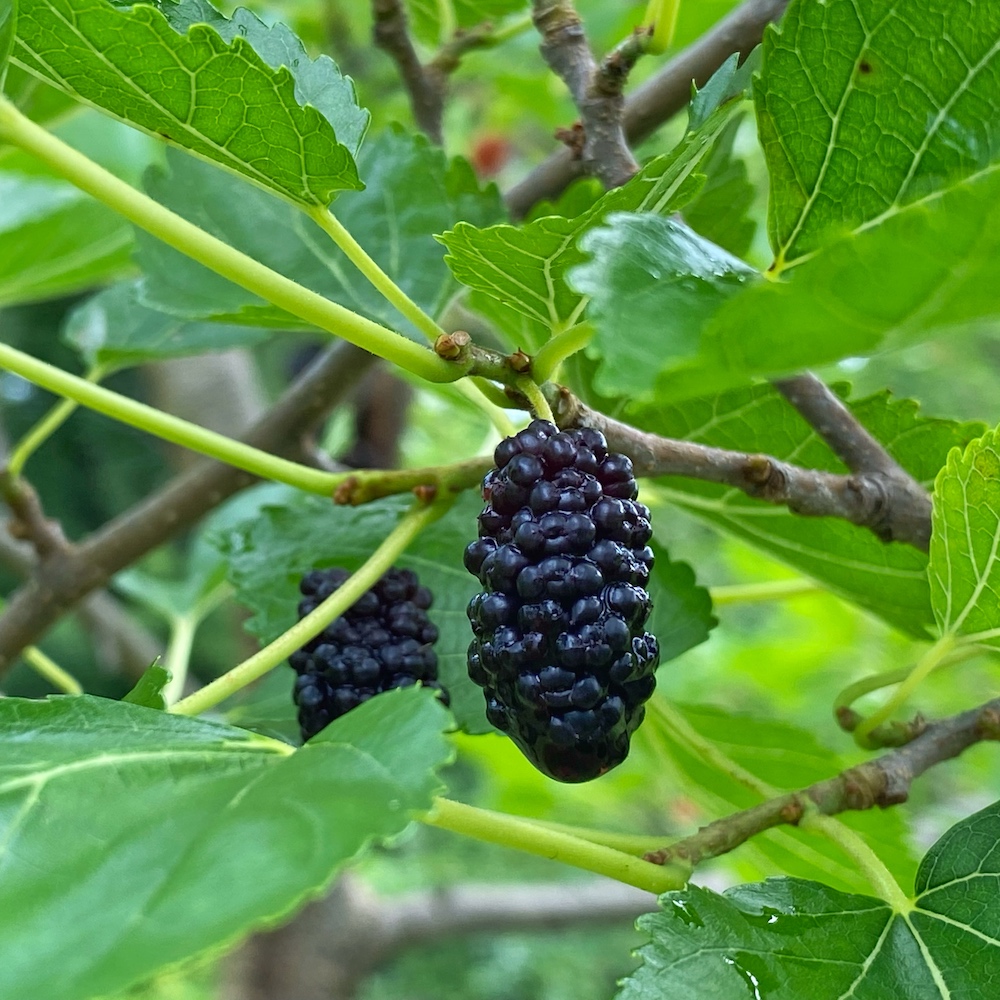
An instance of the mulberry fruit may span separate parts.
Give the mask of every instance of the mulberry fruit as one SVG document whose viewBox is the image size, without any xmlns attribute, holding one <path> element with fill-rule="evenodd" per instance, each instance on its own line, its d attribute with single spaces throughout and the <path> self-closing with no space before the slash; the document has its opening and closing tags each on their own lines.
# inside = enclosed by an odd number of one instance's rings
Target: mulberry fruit
<svg viewBox="0 0 1000 1000">
<path fill-rule="evenodd" d="M 485 691 L 487 720 L 510 736 L 528 759 L 546 775 L 566 783 L 591 780 L 621 763 L 628 754 L 630 738 L 644 716 L 644 703 L 653 692 L 659 653 L 656 638 L 642 629 L 652 607 L 646 589 L 653 560 L 648 509 L 638 502 L 631 461 L 625 455 L 608 453 L 604 436 L 591 429 L 560 431 L 549 421 L 535 420 L 524 430 L 500 443 L 495 452 L 496 468 L 482 481 L 486 506 L 479 517 L 479 538 L 465 549 L 465 568 L 478 577 L 486 591 L 474 597 L 467 608 L 474 635 L 468 654 L 469 677 Z"/>
<path fill-rule="evenodd" d="M 439 632 L 426 613 L 433 600 L 428 588 L 420 586 L 416 574 L 406 569 L 392 569 L 321 633 L 290 656 L 289 662 L 298 675 L 293 694 L 303 740 L 308 740 L 335 719 L 380 692 L 421 683 L 437 690 L 447 705 L 447 694 L 437 681 L 437 658 L 433 647 Z M 344 569 L 334 568 L 309 572 L 300 582 L 301 600 L 298 606 L 299 618 L 305 617 L 340 587 L 351 575 Z"/>
</svg>

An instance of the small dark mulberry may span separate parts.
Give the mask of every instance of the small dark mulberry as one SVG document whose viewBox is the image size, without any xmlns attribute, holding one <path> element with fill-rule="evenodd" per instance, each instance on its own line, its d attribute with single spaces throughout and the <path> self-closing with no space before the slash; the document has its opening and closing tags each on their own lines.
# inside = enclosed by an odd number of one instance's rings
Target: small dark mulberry
<svg viewBox="0 0 1000 1000">
<path fill-rule="evenodd" d="M 604 436 L 591 429 L 560 431 L 548 421 L 535 420 L 524 430 L 500 443 L 495 452 L 496 468 L 483 479 L 483 496 L 487 504 L 479 518 L 479 539 L 467 546 L 464 563 L 486 590 L 471 600 L 468 610 L 474 637 L 468 657 L 470 679 L 484 689 L 489 722 L 509 735 L 535 767 L 559 781 L 578 782 L 597 777 L 624 761 L 652 690 L 659 656 L 656 638 L 642 629 L 652 607 L 646 589 L 653 560 L 648 509 L 638 501 L 631 460 L 621 454 L 609 454 Z"/>
<path fill-rule="evenodd" d="M 391 569 L 349 609 L 312 640 L 291 655 L 288 662 L 298 674 L 293 691 L 303 741 L 310 739 L 335 719 L 381 692 L 417 683 L 436 689 L 446 705 L 449 697 L 437 680 L 437 658 L 433 648 L 439 632 L 425 613 L 433 601 L 429 589 L 420 586 L 416 574 L 406 569 Z M 346 570 L 334 568 L 308 572 L 300 582 L 299 618 L 304 617 L 339 588 L 351 575 Z"/>
</svg>

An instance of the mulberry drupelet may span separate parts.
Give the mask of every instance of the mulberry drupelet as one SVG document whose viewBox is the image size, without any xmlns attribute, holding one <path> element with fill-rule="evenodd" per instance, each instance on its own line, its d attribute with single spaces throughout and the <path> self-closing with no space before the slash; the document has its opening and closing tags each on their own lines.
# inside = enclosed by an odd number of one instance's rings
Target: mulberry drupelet
<svg viewBox="0 0 1000 1000">
<path fill-rule="evenodd" d="M 310 739 L 335 719 L 380 692 L 421 682 L 438 691 L 447 705 L 448 695 L 437 681 L 437 658 L 433 648 L 439 632 L 425 613 L 432 603 L 431 591 L 420 585 L 416 574 L 406 569 L 391 569 L 349 609 L 312 640 L 290 656 L 289 661 L 297 674 L 293 695 L 303 740 Z M 351 575 L 344 569 L 336 568 L 308 572 L 299 584 L 303 598 L 297 607 L 300 620 L 336 591 Z"/>
<path fill-rule="evenodd" d="M 483 496 L 487 503 L 479 518 L 479 538 L 465 550 L 465 565 L 486 588 L 468 604 L 474 637 L 468 653 L 469 677 L 485 691 L 487 720 L 509 735 L 533 765 L 554 779 L 569 782 L 589 781 L 621 763 L 628 754 L 630 738 L 644 716 L 644 703 L 653 692 L 659 653 L 656 638 L 643 630 L 651 605 L 646 589 L 653 558 L 648 508 L 636 502 L 637 490 L 630 458 L 608 452 L 604 436 L 591 429 L 560 431 L 549 421 L 535 420 L 524 430 L 500 443 L 495 452 L 496 468 L 483 479 Z"/>
</svg>

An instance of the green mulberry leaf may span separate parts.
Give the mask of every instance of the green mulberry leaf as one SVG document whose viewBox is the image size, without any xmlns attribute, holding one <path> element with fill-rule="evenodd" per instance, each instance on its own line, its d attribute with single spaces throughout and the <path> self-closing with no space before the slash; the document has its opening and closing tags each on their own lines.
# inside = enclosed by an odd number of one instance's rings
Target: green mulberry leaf
<svg viewBox="0 0 1000 1000">
<path fill-rule="evenodd" d="M 755 86 L 759 131 L 771 178 L 769 233 L 780 269 L 847 232 L 852 232 L 988 166 L 1000 153 L 1000 7 L 993 3 L 956 3 L 951 0 L 793 0 L 779 27 L 769 30 L 764 39 L 763 70 Z"/>
<path fill-rule="evenodd" d="M 736 887 L 720 895 L 696 886 L 660 897 L 661 912 L 641 917 L 638 924 L 652 939 L 640 952 L 644 965 L 625 982 L 616 1000 L 746 1000 L 747 996 L 777 1000 L 889 1000 L 992 1000 L 1000 973 L 1000 910 L 996 905 L 996 889 L 1000 871 L 1000 805 L 995 804 L 951 827 L 929 851 L 918 868 L 913 902 L 900 898 L 886 900 L 841 892 L 816 882 L 784 878 Z"/>
<path fill-rule="evenodd" d="M 997 430 L 992 430 L 961 451 L 954 448 L 936 480 L 932 521 L 933 526 L 928 573 L 935 618 L 942 634 L 961 636 L 967 640 L 1000 648 L 1000 485 L 1000 443 Z"/>
<path fill-rule="evenodd" d="M 579 320 L 587 300 L 566 282 L 567 271 L 587 258 L 577 244 L 580 237 L 614 212 L 646 212 L 662 215 L 676 211 L 692 198 L 703 181 L 696 172 L 736 110 L 735 103 L 719 108 L 699 131 L 688 133 L 675 150 L 650 162 L 626 184 L 605 194 L 585 212 L 572 218 L 553 216 L 538 218 L 520 227 L 501 225 L 482 228 L 462 222 L 440 238 L 449 251 L 446 260 L 457 279 L 477 293 L 476 305 L 507 328 L 506 312 L 513 311 L 528 321 L 522 346 L 537 348 L 555 332 Z"/>
<path fill-rule="evenodd" d="M 86 696 L 35 701 L 0 699 L 0 874 L 0 935 L 6 946 L 0 969 L 0 995 L 35 1000 L 81 1000 L 119 990 L 173 963 L 226 947 L 253 930 L 285 916 L 326 887 L 337 871 L 369 843 L 401 833 L 415 810 L 427 810 L 440 787 L 435 771 L 452 757 L 442 733 L 449 717 L 430 691 L 407 690 L 382 694 L 343 717 L 301 750 L 224 725 Z"/>
<path fill-rule="evenodd" d="M 300 205 L 327 205 L 339 190 L 362 187 L 353 158 L 367 123 L 367 113 L 357 108 L 352 88 L 329 59 L 310 60 L 298 40 L 282 27 L 269 28 L 245 11 L 227 21 L 201 7 L 165 7 L 184 24 L 184 11 L 204 12 L 214 24 L 190 23 L 181 34 L 160 10 L 144 5 L 119 10 L 104 0 L 21 0 L 13 61 L 79 100 L 228 169 Z M 316 106 L 309 102 L 316 95 L 323 97 Z"/>
</svg>

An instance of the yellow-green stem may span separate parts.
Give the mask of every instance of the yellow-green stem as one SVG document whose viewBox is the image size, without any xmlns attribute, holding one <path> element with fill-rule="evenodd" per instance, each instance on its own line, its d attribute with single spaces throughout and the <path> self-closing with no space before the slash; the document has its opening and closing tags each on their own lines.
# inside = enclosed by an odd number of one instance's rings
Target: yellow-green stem
<svg viewBox="0 0 1000 1000">
<path fill-rule="evenodd" d="M 527 399 L 530 404 L 534 417 L 554 423 L 554 417 L 548 403 L 536 382 L 526 375 L 516 379 L 516 387 Z"/>
<path fill-rule="evenodd" d="M 195 634 L 199 621 L 193 616 L 185 615 L 174 618 L 171 622 L 170 637 L 164 656 L 162 665 L 171 677 L 163 691 L 164 702 L 168 706 L 178 701 L 183 692 L 186 683 Z"/>
<path fill-rule="evenodd" d="M 909 697 L 926 678 L 948 655 L 955 645 L 955 637 L 947 634 L 929 647 L 913 669 L 881 707 L 860 722 L 854 731 L 855 740 L 863 745 L 874 729 L 889 718 Z"/>
<path fill-rule="evenodd" d="M 850 708 L 858 699 L 874 691 L 897 684 L 903 681 L 910 675 L 911 669 L 904 667 L 869 675 L 858 680 L 845 687 L 836 697 L 834 701 L 834 710 Z"/>
<path fill-rule="evenodd" d="M 510 21 L 492 32 L 488 38 L 488 44 L 492 46 L 501 44 L 514 37 L 532 29 L 534 25 L 531 15 L 525 15 Z"/>
<path fill-rule="evenodd" d="M 79 404 L 72 400 L 62 399 L 31 428 L 24 435 L 12 449 L 7 464 L 7 472 L 15 478 L 19 477 L 28 459 L 50 437 L 54 434 L 77 408 Z M 96 365 L 86 374 L 85 380 L 92 383 L 98 383 L 107 373 L 107 367 Z"/>
<path fill-rule="evenodd" d="M 819 832 L 838 845 L 855 863 L 881 897 L 900 913 L 907 913 L 913 909 L 913 903 L 906 895 L 890 871 L 860 836 L 835 818 L 810 811 L 799 822 L 799 828 Z"/>
<path fill-rule="evenodd" d="M 603 875 L 657 894 L 684 887 L 688 871 L 678 866 L 658 866 L 625 853 L 538 825 L 529 821 L 505 814 L 477 808 L 448 799 L 437 798 L 430 812 L 418 817 L 423 823 L 490 843 L 533 854 Z"/>
<path fill-rule="evenodd" d="M 0 97 L 0 137 L 26 151 L 66 179 L 142 229 L 243 288 L 303 320 L 351 342 L 431 382 L 452 382 L 462 375 L 460 370 L 407 338 L 317 294 L 250 258 L 144 195 L 25 117 L 10 101 Z"/>
<path fill-rule="evenodd" d="M 43 362 L 7 345 L 0 344 L 0 366 L 50 391 L 119 421 L 138 428 L 163 439 L 217 459 L 261 477 L 289 484 L 310 492 L 328 495 L 346 478 L 346 474 L 332 474 L 280 458 L 128 398 Z"/>
<path fill-rule="evenodd" d="M 454 35 L 457 28 L 457 18 L 454 6 L 452 0 L 437 0 L 438 16 L 440 28 L 439 31 L 439 39 L 441 44 L 447 43 Z"/>
<path fill-rule="evenodd" d="M 631 855 L 642 857 L 648 852 L 661 850 L 669 838 L 663 835 L 659 836 L 626 834 L 536 819 L 531 821 L 535 825 Z"/>
<path fill-rule="evenodd" d="M 650 714 L 672 738 L 683 745 L 700 759 L 766 799 L 776 797 L 780 792 L 731 759 L 713 743 L 700 735 L 674 707 L 663 696 L 654 696 L 647 705 Z"/>
<path fill-rule="evenodd" d="M 171 621 L 170 639 L 163 660 L 163 667 L 170 673 L 170 678 L 163 692 L 164 703 L 169 706 L 178 701 L 182 695 L 186 683 L 194 640 L 198 627 L 210 613 L 232 593 L 232 587 L 226 582 L 222 582 L 210 590 L 185 614 L 174 617 Z"/>
<path fill-rule="evenodd" d="M 497 407 L 501 409 L 510 409 L 513 405 L 512 401 L 508 398 L 499 386 L 482 377 L 475 376 L 470 379 L 484 396 L 487 399 Z M 506 434 L 503 436 L 510 436 L 510 434 Z"/>
<path fill-rule="evenodd" d="M 58 665 L 40 649 L 34 646 L 28 646 L 22 652 L 22 657 L 34 671 L 63 693 L 71 695 L 79 695 L 83 693 L 83 687 L 74 677 Z"/>
<path fill-rule="evenodd" d="M 273 642 L 214 681 L 178 702 L 169 710 L 175 713 L 194 716 L 213 707 L 267 673 L 287 659 L 289 655 L 313 638 L 355 603 L 393 564 L 419 532 L 443 515 L 451 504 L 453 499 L 447 498 L 428 505 L 418 503 L 410 510 L 365 563 L 332 595 Z"/>
<path fill-rule="evenodd" d="M 473 383 L 485 380 L 462 379 L 454 384 L 457 391 L 464 396 L 486 414 L 499 434 L 504 437 L 512 436 L 516 432 L 512 423 L 502 408 L 498 406 L 496 400 L 482 390 L 481 386 Z"/>
<path fill-rule="evenodd" d="M 544 344 L 532 358 L 532 375 L 539 384 L 554 378 L 562 362 L 585 347 L 593 337 L 595 330 L 592 324 L 584 322 L 575 325 L 557 334 Z"/>
<path fill-rule="evenodd" d="M 779 600 L 800 595 L 822 592 L 822 588 L 810 579 L 794 579 L 721 586 L 709 588 L 713 605 L 718 606 L 730 604 L 760 602 Z"/>
<path fill-rule="evenodd" d="M 653 35 L 649 43 L 648 51 L 654 54 L 662 54 L 670 45 L 674 36 L 681 0 L 649 0 L 648 6 L 642 22 L 644 27 L 653 27 Z"/>
<path fill-rule="evenodd" d="M 370 256 L 329 209 L 318 206 L 308 210 L 308 214 L 327 234 L 376 290 L 433 343 L 445 331 L 392 280 Z"/>
<path fill-rule="evenodd" d="M 336 217 L 327 208 L 315 207 L 308 210 L 308 214 L 330 237 L 375 289 L 422 333 L 432 343 L 445 331 L 387 275 Z M 508 436 L 509 421 L 478 388 L 463 379 L 455 383 L 457 391 L 471 401 L 487 415 L 501 433 Z"/>
</svg>

